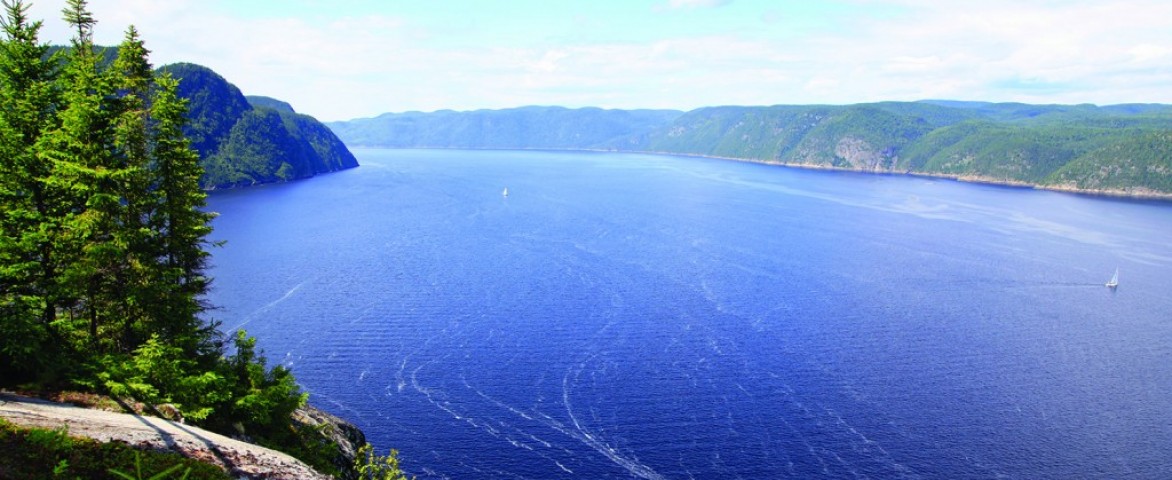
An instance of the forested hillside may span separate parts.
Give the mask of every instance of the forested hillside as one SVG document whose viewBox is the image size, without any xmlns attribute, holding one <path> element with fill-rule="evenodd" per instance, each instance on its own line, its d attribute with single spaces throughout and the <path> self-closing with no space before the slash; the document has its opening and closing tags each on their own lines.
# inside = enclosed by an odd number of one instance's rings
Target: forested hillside
<svg viewBox="0 0 1172 480">
<path fill-rule="evenodd" d="M 288 103 L 266 97 L 245 97 L 236 87 L 208 68 L 188 63 L 166 65 L 159 70 L 180 80 L 179 95 L 189 101 L 190 121 L 184 131 L 193 142 L 193 146 L 200 155 L 206 173 L 200 182 L 205 188 L 224 188 L 293 180 L 358 166 L 357 160 L 335 134 L 311 116 L 296 113 Z"/>
<path fill-rule="evenodd" d="M 887 102 L 838 106 L 833 105 L 738 107 L 706 107 L 687 112 L 639 111 L 624 112 L 615 110 L 530 108 L 493 111 L 390 114 L 375 118 L 329 124 L 344 141 L 359 145 L 408 148 L 539 148 L 602 149 L 726 157 L 797 166 L 880 172 L 930 174 L 974 180 L 1036 185 L 1044 187 L 1129 195 L 1172 195 L 1172 168 L 1169 164 L 1172 106 L 1147 104 L 1101 106 L 941 101 Z M 638 122 L 602 122 L 600 118 L 639 118 Z M 606 132 L 589 136 L 579 131 Z"/>
<path fill-rule="evenodd" d="M 883 172 L 933 174 L 969 179 L 1111 193 L 1143 195 L 1172 192 L 1172 176 L 1167 153 L 1172 149 L 1168 133 L 1172 131 L 1172 107 L 1160 105 L 1120 105 L 1114 106 L 997 104 L 973 102 L 889 102 L 843 106 L 723 107 L 694 110 L 626 147 L 635 150 L 741 158 L 789 165 Z"/>
<path fill-rule="evenodd" d="M 398 148 L 471 148 L 532 149 L 595 148 L 662 126 L 683 112 L 667 110 L 608 110 L 596 108 L 569 109 L 560 107 L 525 107 L 513 109 L 460 112 L 446 110 L 429 113 L 414 112 L 385 114 L 374 118 L 328 123 L 329 127 L 350 146 Z"/>
</svg>

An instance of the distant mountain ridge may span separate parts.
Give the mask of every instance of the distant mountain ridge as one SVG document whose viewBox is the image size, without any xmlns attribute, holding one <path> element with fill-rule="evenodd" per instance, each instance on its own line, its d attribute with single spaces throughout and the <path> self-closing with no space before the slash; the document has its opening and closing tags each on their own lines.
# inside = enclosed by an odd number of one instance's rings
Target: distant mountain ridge
<svg viewBox="0 0 1172 480">
<path fill-rule="evenodd" d="M 188 63 L 179 63 L 159 67 L 160 71 L 167 72 L 179 80 L 179 95 L 189 101 L 188 123 L 185 132 L 202 159 L 206 171 L 201 183 L 206 189 L 227 188 L 308 178 L 320 174 L 358 166 L 357 159 L 331 130 L 311 116 L 296 113 L 288 103 L 267 97 L 245 97 L 238 88 L 207 67 Z"/>
<path fill-rule="evenodd" d="M 1172 105 L 1153 104 L 1093 105 L 1050 105 L 929 100 L 916 102 L 887 102 L 847 105 L 711 106 L 690 111 L 573 109 L 541 107 L 465 112 L 401 113 L 327 124 L 341 139 L 352 145 L 399 148 L 515 148 L 594 149 L 723 157 L 802 167 L 944 176 L 966 180 L 1038 186 L 1045 188 L 1107 194 L 1172 198 Z"/>
<path fill-rule="evenodd" d="M 570 109 L 562 107 L 540 107 L 532 106 L 502 110 L 481 110 L 461 112 L 443 110 L 429 113 L 413 112 L 383 114 L 375 118 L 327 123 L 329 127 L 349 144 L 356 146 L 395 148 L 493 148 L 538 149 L 591 148 L 617 141 L 638 133 L 649 131 L 671 121 L 684 112 L 669 110 L 609 110 L 597 108 Z"/>
</svg>

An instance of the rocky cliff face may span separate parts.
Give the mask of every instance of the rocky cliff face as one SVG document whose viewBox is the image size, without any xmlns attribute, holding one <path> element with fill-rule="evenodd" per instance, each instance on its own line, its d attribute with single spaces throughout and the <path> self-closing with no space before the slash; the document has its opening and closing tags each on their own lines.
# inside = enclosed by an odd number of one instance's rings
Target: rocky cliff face
<svg viewBox="0 0 1172 480">
<path fill-rule="evenodd" d="M 883 151 L 877 150 L 869 143 L 861 139 L 850 136 L 845 136 L 838 140 L 834 150 L 835 156 L 846 162 L 847 168 L 864 171 L 887 171 L 896 160 Z"/>
<path fill-rule="evenodd" d="M 18 426 L 53 429 L 66 426 L 70 435 L 91 438 L 102 442 L 119 441 L 137 448 L 177 452 L 185 456 L 221 467 L 237 478 L 254 479 L 306 479 L 330 480 L 329 476 L 321 474 L 299 460 L 280 452 L 230 438 L 196 427 L 158 418 L 90 409 L 9 394 L 0 394 L 0 416 Z"/>
<path fill-rule="evenodd" d="M 293 420 L 295 424 L 318 428 L 329 442 L 337 446 L 337 454 L 333 463 L 340 471 L 347 472 L 354 464 L 358 449 L 366 443 L 365 435 L 358 427 L 340 418 L 309 405 L 293 411 Z"/>
<path fill-rule="evenodd" d="M 174 421 L 153 417 L 87 408 L 0 392 L 0 417 L 19 426 L 54 429 L 66 426 L 70 435 L 91 438 L 102 442 L 117 441 L 139 448 L 174 451 L 188 457 L 218 466 L 237 478 L 254 479 L 328 479 L 333 478 L 286 454 Z M 293 412 L 293 423 L 319 430 L 328 442 L 338 448 L 334 463 L 341 472 L 351 472 L 358 448 L 366 443 L 365 435 L 354 424 L 309 405 Z"/>
</svg>

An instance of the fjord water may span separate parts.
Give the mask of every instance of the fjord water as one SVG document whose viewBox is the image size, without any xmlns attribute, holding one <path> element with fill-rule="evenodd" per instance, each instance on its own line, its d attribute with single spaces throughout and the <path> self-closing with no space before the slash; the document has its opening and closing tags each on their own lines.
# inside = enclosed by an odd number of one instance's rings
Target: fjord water
<svg viewBox="0 0 1172 480">
<path fill-rule="evenodd" d="M 495 479 L 618 478 L 1172 478 L 1172 204 L 1107 199 L 913 177 L 809 171 L 721 160 L 625 154 L 491 151 L 357 150 L 362 167 L 301 182 L 213 193 L 209 209 L 219 212 L 213 237 L 228 243 L 214 252 L 213 318 L 257 336 L 271 363 L 290 365 L 315 404 L 356 422 L 379 449 L 397 448 L 406 470 L 423 478 Z M 1114 291 L 1103 286 L 1118 267 L 1121 285 Z"/>
</svg>

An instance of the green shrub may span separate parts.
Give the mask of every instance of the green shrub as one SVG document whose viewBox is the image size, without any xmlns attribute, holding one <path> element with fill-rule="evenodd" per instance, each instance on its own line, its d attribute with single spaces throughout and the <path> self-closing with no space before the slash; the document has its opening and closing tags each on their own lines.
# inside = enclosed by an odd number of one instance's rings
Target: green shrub
<svg viewBox="0 0 1172 480">
<path fill-rule="evenodd" d="M 107 391 L 114 397 L 129 397 L 151 405 L 170 403 L 179 408 L 185 418 L 196 421 L 203 420 L 213 413 L 213 405 L 226 395 L 223 378 L 215 372 L 200 371 L 195 362 L 179 347 L 162 343 L 155 334 L 145 343 L 136 349 L 129 358 L 122 356 L 107 356 L 103 362 L 104 369 L 97 376 Z"/>
<path fill-rule="evenodd" d="M 112 471 L 125 472 L 167 472 L 171 475 L 186 471 L 186 478 L 192 480 L 225 480 L 233 478 L 218 467 L 184 457 L 179 454 L 137 450 L 123 443 L 117 442 L 102 443 L 89 439 L 69 437 L 64 428 L 54 430 L 18 427 L 0 418 L 0 478 L 67 478 L 111 478 Z M 164 476 L 159 478 L 179 478 L 174 476 Z"/>
<path fill-rule="evenodd" d="M 355 461 L 354 468 L 360 480 L 407 480 L 414 477 L 407 477 L 400 469 L 396 450 L 392 449 L 385 457 L 376 455 L 373 447 L 368 443 L 359 448 Z"/>
<path fill-rule="evenodd" d="M 182 464 L 177 464 L 167 469 L 148 477 L 144 477 L 143 469 L 141 463 L 141 453 L 136 451 L 134 475 L 122 471 L 117 469 L 109 469 L 110 474 L 125 480 L 164 480 L 172 478 L 177 478 L 184 480 L 190 475 L 191 470 L 190 466 L 184 469 Z"/>
</svg>

